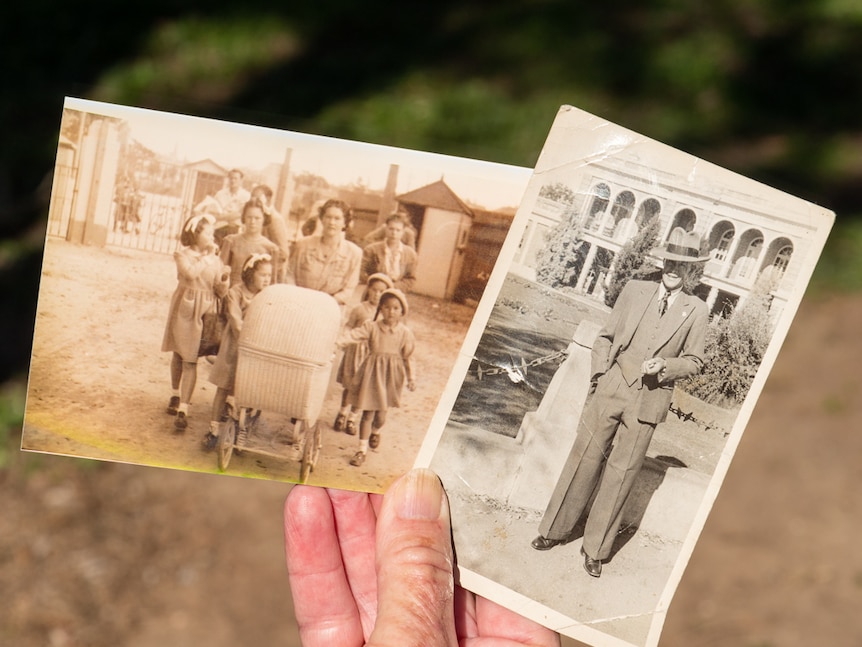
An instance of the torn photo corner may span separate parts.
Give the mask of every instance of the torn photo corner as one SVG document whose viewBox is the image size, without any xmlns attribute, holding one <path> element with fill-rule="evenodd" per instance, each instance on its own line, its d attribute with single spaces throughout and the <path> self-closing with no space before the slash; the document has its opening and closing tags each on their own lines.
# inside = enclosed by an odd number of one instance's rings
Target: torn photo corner
<svg viewBox="0 0 862 647">
<path fill-rule="evenodd" d="M 594 646 L 656 646 L 667 610 L 836 217 L 832 212 L 672 148 L 568 105 L 558 112 L 473 321 L 417 463 L 432 468 L 442 477 L 450 502 L 461 585 L 564 634 Z"/>
<path fill-rule="evenodd" d="M 22 450 L 380 493 L 413 465 L 532 171 L 519 167 L 72 98 L 66 98 L 62 114 L 39 293 L 22 442 Z M 374 318 L 382 287 L 400 289 L 404 305 L 394 348 L 376 338 Z M 415 378 L 415 391 L 407 389 L 407 361 Z"/>
</svg>

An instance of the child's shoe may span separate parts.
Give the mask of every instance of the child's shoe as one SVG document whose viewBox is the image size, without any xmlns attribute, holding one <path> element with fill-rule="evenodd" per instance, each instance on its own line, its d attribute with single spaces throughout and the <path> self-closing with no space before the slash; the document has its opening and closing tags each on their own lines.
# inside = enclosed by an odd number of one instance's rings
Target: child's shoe
<svg viewBox="0 0 862 647">
<path fill-rule="evenodd" d="M 337 432 L 343 431 L 345 428 L 345 424 L 347 420 L 345 415 L 342 413 L 338 413 L 335 419 L 333 426 L 333 430 Z"/>
<path fill-rule="evenodd" d="M 378 432 L 372 432 L 369 437 L 368 441 L 369 443 L 369 447 L 374 450 L 378 448 L 380 444 L 381 436 Z"/>
<path fill-rule="evenodd" d="M 179 431 L 183 431 L 187 428 L 188 424 L 187 416 L 184 412 L 180 411 L 177 414 L 174 424 L 175 428 Z"/>
<path fill-rule="evenodd" d="M 218 436 L 214 435 L 211 430 L 202 438 L 202 446 L 205 451 L 210 451 L 214 450 L 217 445 L 218 441 Z"/>
<path fill-rule="evenodd" d="M 366 456 L 364 452 L 359 451 L 352 457 L 350 461 L 350 465 L 355 466 L 360 466 L 364 463 Z"/>
<path fill-rule="evenodd" d="M 170 415 L 177 415 L 178 411 L 178 408 L 180 404 L 180 398 L 177 396 L 172 396 L 169 401 L 169 403 L 166 409 L 166 413 Z"/>
<path fill-rule="evenodd" d="M 348 419 L 345 426 L 344 430 L 346 434 L 351 435 L 357 435 L 357 430 L 356 421 L 352 420 L 353 419 Z"/>
</svg>

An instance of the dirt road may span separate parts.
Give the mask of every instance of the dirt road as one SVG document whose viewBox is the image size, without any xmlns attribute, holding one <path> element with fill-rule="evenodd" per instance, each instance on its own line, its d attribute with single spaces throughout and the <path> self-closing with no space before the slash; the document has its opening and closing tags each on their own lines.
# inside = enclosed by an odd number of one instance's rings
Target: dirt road
<svg viewBox="0 0 862 647">
<path fill-rule="evenodd" d="M 170 256 L 130 250 L 88 248 L 52 239 L 48 241 L 34 345 L 24 447 L 65 454 L 205 472 L 217 472 L 216 455 L 201 452 L 199 441 L 207 429 L 215 388 L 207 379 L 209 364 L 201 359 L 188 429 L 183 433 L 175 433 L 172 418 L 163 412 L 169 396 L 169 353 L 159 352 L 170 296 L 176 284 L 174 263 Z M 340 399 L 341 388 L 332 380 L 320 419 L 324 423 L 322 456 L 309 482 L 351 489 L 382 491 L 394 477 L 410 468 L 452 368 L 472 314 L 468 307 L 411 294 L 409 324 L 418 340 L 414 358 L 418 390 L 404 393 L 402 408 L 390 410 L 382 445 L 359 469 L 348 464 L 356 448 L 357 438 L 330 430 Z M 228 472 L 256 478 L 296 481 L 299 467 L 295 452 L 282 442 L 290 436 L 290 420 L 281 412 L 264 412 L 258 442 L 286 459 L 261 458 L 251 454 L 233 458 Z"/>
</svg>

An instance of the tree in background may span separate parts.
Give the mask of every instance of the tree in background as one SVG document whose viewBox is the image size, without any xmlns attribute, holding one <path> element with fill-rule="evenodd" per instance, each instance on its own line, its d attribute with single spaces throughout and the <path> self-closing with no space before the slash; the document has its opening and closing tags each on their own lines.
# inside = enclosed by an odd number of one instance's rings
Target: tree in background
<svg viewBox="0 0 862 647">
<path fill-rule="evenodd" d="M 567 287 L 574 287 L 583 266 L 589 246 L 580 236 L 580 228 L 568 219 L 563 219 L 547 234 L 546 245 L 537 253 L 536 266 L 536 275 L 538 282 L 554 288 Z"/>
<path fill-rule="evenodd" d="M 604 301 L 609 307 L 613 307 L 624 285 L 633 279 L 640 279 L 656 271 L 655 265 L 650 264 L 647 257 L 648 253 L 656 247 L 659 231 L 659 220 L 657 217 L 652 219 L 624 244 L 617 255 L 615 268 L 609 280 L 604 293 Z"/>
<path fill-rule="evenodd" d="M 539 282 L 554 288 L 573 287 L 583 266 L 589 245 L 582 240 L 580 227 L 576 220 L 576 215 L 570 208 L 576 197 L 574 191 L 560 181 L 540 187 L 539 197 L 565 205 L 562 219 L 546 234 L 546 244 L 538 251 L 536 259 L 536 275 Z"/>
<path fill-rule="evenodd" d="M 563 182 L 554 182 L 554 183 L 543 185 L 539 191 L 539 197 L 559 203 L 567 205 L 571 205 L 574 203 L 576 196 L 575 192 Z"/>
<path fill-rule="evenodd" d="M 712 404 L 728 407 L 740 404 L 746 396 L 762 360 L 772 334 L 769 311 L 772 298 L 770 293 L 773 283 L 767 279 L 758 282 L 743 304 L 726 317 L 716 317 L 707 328 L 704 368 L 702 372 L 681 384 L 686 391 L 698 398 Z"/>
</svg>

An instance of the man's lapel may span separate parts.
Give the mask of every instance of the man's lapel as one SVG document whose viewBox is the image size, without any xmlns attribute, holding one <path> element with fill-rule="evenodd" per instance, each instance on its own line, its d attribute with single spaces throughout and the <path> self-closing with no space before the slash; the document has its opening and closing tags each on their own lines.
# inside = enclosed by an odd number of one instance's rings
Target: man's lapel
<svg viewBox="0 0 862 647">
<path fill-rule="evenodd" d="M 625 317 L 625 324 L 623 328 L 624 333 L 618 341 L 619 347 L 624 349 L 628 346 L 648 307 L 653 306 L 657 308 L 658 288 L 659 284 L 644 283 L 634 297 L 629 305 L 630 315 Z"/>
<path fill-rule="evenodd" d="M 691 315 L 694 309 L 693 299 L 698 298 L 681 292 L 669 307 L 665 315 L 661 318 L 656 347 L 660 347 L 666 343 L 676 332 L 687 318 Z"/>
</svg>

